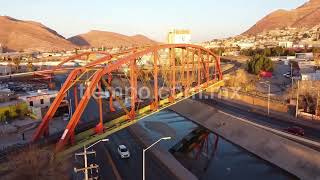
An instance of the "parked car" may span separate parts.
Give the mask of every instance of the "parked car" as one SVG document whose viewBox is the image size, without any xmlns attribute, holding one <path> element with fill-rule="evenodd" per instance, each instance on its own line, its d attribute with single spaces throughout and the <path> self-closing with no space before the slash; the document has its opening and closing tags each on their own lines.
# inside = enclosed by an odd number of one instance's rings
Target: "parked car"
<svg viewBox="0 0 320 180">
<path fill-rule="evenodd" d="M 65 115 L 64 113 L 62 117 L 63 121 L 69 121 L 70 117 L 69 118 L 69 114 L 65 113 Z"/>
<path fill-rule="evenodd" d="M 299 127 L 295 126 L 293 127 L 289 127 L 283 130 L 291 134 L 299 136 L 304 136 L 305 133 L 303 129 Z"/>
<path fill-rule="evenodd" d="M 118 148 L 118 152 L 120 156 L 122 159 L 129 158 L 130 158 L 130 153 L 128 149 L 125 145 L 119 145 Z"/>
<path fill-rule="evenodd" d="M 282 75 L 287 78 L 291 78 L 291 73 L 290 72 L 288 73 Z"/>
</svg>

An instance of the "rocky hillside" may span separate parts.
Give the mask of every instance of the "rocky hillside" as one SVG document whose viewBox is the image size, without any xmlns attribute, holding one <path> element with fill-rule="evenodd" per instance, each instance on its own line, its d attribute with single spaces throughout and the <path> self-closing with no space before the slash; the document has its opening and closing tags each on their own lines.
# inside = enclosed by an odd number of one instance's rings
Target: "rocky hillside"
<svg viewBox="0 0 320 180">
<path fill-rule="evenodd" d="M 6 16 L 0 16 L 0 44 L 7 47 L 8 51 L 42 51 L 63 50 L 74 49 L 76 46 L 69 42 L 64 37 L 60 35 L 55 31 L 37 22 L 29 21 L 25 21 L 19 20 Z"/>
<path fill-rule="evenodd" d="M 299 7 L 295 9 L 291 10 L 278 10 L 268 15 L 261 20 L 256 23 L 256 24 L 243 34 L 245 34 L 254 35 L 264 31 L 266 31 L 278 28 L 281 29 L 281 28 L 290 27 L 302 28 L 303 27 L 307 28 L 311 28 L 315 26 L 320 25 L 320 0 L 310 0 L 310 1 Z"/>
<path fill-rule="evenodd" d="M 84 46 L 91 47 L 103 47 L 101 46 L 108 47 L 131 46 L 152 45 L 156 44 L 158 43 L 142 35 L 128 36 L 116 33 L 104 31 L 100 31 L 94 30 L 87 33 L 75 36 L 68 39 L 71 42 L 76 45 L 84 47 Z"/>
</svg>

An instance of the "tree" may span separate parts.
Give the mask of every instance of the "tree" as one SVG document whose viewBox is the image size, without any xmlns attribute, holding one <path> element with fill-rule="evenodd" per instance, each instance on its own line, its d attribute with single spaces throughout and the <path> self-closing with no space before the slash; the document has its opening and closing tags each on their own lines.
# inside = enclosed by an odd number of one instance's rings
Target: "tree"
<svg viewBox="0 0 320 180">
<path fill-rule="evenodd" d="M 265 56 L 270 57 L 272 54 L 270 49 L 269 48 L 265 48 L 263 54 Z"/>
<path fill-rule="evenodd" d="M 304 39 L 309 38 L 310 38 L 310 35 L 306 33 L 304 33 L 303 36 Z"/>
<path fill-rule="evenodd" d="M 27 65 L 28 71 L 31 71 L 29 72 L 33 71 L 33 67 L 34 67 L 31 61 L 29 61 Z"/>
<path fill-rule="evenodd" d="M 301 100 L 299 102 L 300 106 L 302 103 L 305 111 L 312 114 L 315 114 L 317 109 L 317 104 L 319 107 L 318 100 L 319 102 L 319 98 L 318 94 L 320 93 L 320 81 L 300 81 L 299 86 L 299 96 Z M 294 97 L 296 96 L 298 92 L 297 93 L 298 87 L 297 89 L 297 84 L 295 84 L 295 88 L 293 89 L 290 88 L 288 91 L 288 97 Z"/>
<path fill-rule="evenodd" d="M 10 114 L 9 110 L 7 110 L 4 112 L 4 116 L 6 121 L 10 119 L 11 117 L 10 118 Z"/>
<path fill-rule="evenodd" d="M 21 109 L 20 108 L 16 108 L 15 112 L 16 112 L 17 115 L 20 119 L 23 115 L 23 113 Z"/>
<path fill-rule="evenodd" d="M 15 69 L 18 70 L 20 66 L 21 60 L 22 59 L 18 57 L 14 57 L 16 58 L 13 58 L 13 62 L 15 66 Z"/>
<path fill-rule="evenodd" d="M 265 71 L 272 72 L 273 70 L 273 63 L 270 58 L 267 58 L 267 57 L 263 55 L 258 54 L 253 57 L 247 62 L 247 69 L 249 73 L 256 74 L 256 75 L 260 73 L 261 71 Z"/>
</svg>

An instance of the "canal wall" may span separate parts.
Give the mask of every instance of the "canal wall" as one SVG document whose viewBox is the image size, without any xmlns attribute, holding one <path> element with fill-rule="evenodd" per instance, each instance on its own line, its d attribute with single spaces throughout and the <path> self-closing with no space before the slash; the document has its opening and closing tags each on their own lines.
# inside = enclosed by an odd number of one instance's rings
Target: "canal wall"
<svg viewBox="0 0 320 180">
<path fill-rule="evenodd" d="M 174 175 L 177 179 L 186 180 L 197 180 L 198 178 L 194 176 L 191 172 L 184 167 L 177 161 L 173 155 L 166 150 L 162 148 L 158 145 L 154 145 L 156 146 L 147 151 L 152 153 L 149 154 L 151 154 L 161 163 L 162 163 L 165 168 Z M 153 143 L 154 143 L 144 128 L 142 128 L 140 124 L 135 124 L 129 127 L 128 128 L 129 132 L 145 146 L 143 147 L 147 147 Z"/>
<path fill-rule="evenodd" d="M 270 162 L 302 179 L 320 179 L 320 152 L 297 143 L 293 141 L 275 134 L 275 133 L 259 127 L 253 123 L 237 117 L 228 114 L 218 110 L 210 106 L 200 102 L 189 99 L 170 107 L 170 109 L 183 116 L 209 129 L 228 140 L 240 146 L 263 159 Z"/>
</svg>

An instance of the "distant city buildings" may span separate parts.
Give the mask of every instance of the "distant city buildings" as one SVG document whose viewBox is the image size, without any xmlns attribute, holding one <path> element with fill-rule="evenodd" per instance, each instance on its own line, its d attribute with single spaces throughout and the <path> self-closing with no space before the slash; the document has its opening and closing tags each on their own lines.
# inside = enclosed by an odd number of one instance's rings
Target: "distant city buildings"
<svg viewBox="0 0 320 180">
<path fill-rule="evenodd" d="M 320 27 L 306 28 L 288 28 L 290 27 L 282 29 L 278 29 L 267 31 L 254 35 L 241 35 L 224 39 L 217 39 L 207 42 L 202 43 L 201 45 L 207 48 L 218 48 L 231 49 L 238 48 L 238 50 L 245 49 L 258 49 L 278 47 L 289 48 L 309 48 L 320 47 L 320 38 L 319 40 L 320 32 Z"/>
<path fill-rule="evenodd" d="M 191 34 L 190 30 L 182 29 L 178 30 L 180 29 L 174 29 L 168 32 L 167 41 L 168 44 L 190 44 L 191 42 Z"/>
<path fill-rule="evenodd" d="M 293 46 L 293 42 L 289 41 L 285 41 L 283 42 L 279 42 L 279 47 L 288 48 L 292 48 Z"/>
</svg>

